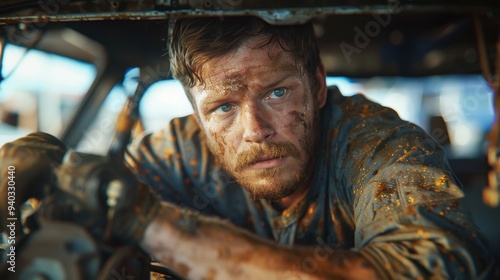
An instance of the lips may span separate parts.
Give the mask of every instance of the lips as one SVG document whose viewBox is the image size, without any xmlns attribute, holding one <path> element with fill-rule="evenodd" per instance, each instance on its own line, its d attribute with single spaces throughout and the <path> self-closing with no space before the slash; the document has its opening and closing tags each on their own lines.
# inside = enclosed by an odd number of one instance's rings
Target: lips
<svg viewBox="0 0 500 280">
<path fill-rule="evenodd" d="M 283 164 L 286 159 L 286 156 L 274 157 L 266 156 L 258 158 L 255 162 L 254 162 L 249 165 L 250 168 L 255 169 L 259 169 L 274 168 L 279 166 Z"/>
</svg>

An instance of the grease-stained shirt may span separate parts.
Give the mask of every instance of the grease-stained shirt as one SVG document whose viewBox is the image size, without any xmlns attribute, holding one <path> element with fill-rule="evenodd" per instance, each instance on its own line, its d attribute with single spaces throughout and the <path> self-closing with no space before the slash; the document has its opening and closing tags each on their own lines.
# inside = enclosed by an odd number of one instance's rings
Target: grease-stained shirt
<svg viewBox="0 0 500 280">
<path fill-rule="evenodd" d="M 381 276 L 387 279 L 483 279 L 493 270 L 493 263 L 485 244 L 464 205 L 462 187 L 451 170 L 442 147 L 415 124 L 400 119 L 395 111 L 370 101 L 362 95 L 344 96 L 335 88 L 329 88 L 326 105 L 321 109 L 321 140 L 312 185 L 304 198 L 284 211 L 278 211 L 269 201 L 253 199 L 239 184 L 220 168 L 207 147 L 203 133 L 192 115 L 172 120 L 165 129 L 147 135 L 128 146 L 128 161 L 139 178 L 150 186 L 167 201 L 225 219 L 262 237 L 285 245 L 301 244 L 315 246 L 317 253 L 305 259 L 300 267 L 306 271 L 313 271 L 318 260 L 334 253 L 334 248 L 357 251 L 375 266 Z"/>
</svg>

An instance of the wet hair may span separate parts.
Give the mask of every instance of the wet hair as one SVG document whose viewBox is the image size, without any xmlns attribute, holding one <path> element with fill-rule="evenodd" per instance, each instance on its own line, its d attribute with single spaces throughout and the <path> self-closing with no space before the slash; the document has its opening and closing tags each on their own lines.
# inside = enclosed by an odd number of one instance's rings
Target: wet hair
<svg viewBox="0 0 500 280">
<path fill-rule="evenodd" d="M 319 50 L 312 23 L 308 22 L 301 25 L 271 25 L 257 17 L 247 16 L 243 17 L 211 17 L 178 19 L 175 24 L 171 33 L 169 54 L 171 70 L 174 78 L 178 79 L 185 88 L 190 88 L 196 85 L 204 85 L 204 80 L 200 73 L 202 65 L 211 59 L 218 58 L 238 49 L 244 42 L 250 38 L 263 35 L 266 39 L 258 48 L 270 47 L 276 42 L 285 51 L 292 52 L 296 60 L 297 66 L 302 66 L 312 79 L 317 68 L 320 64 Z"/>
</svg>

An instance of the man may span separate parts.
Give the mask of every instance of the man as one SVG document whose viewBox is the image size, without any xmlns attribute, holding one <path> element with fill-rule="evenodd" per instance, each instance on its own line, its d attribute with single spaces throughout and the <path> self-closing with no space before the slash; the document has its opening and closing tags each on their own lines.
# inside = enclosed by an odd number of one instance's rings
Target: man
<svg viewBox="0 0 500 280">
<path fill-rule="evenodd" d="M 123 242 L 137 242 L 154 257 L 189 279 L 410 279 L 487 278 L 492 262 L 483 243 L 463 206 L 463 193 L 448 165 L 442 148 L 415 125 L 401 120 L 394 111 L 371 102 L 360 96 L 345 98 L 335 89 L 326 89 L 324 70 L 311 24 L 299 26 L 271 26 L 257 18 L 207 18 L 179 20 L 172 33 L 170 55 L 173 74 L 182 83 L 194 109 L 194 115 L 174 120 L 167 129 L 147 136 L 130 146 L 126 160 L 139 179 L 163 197 L 164 203 L 141 186 L 131 211 L 117 212 L 115 236 L 127 236 Z M 12 150 L 12 145 L 3 149 L 3 158 Z"/>
</svg>

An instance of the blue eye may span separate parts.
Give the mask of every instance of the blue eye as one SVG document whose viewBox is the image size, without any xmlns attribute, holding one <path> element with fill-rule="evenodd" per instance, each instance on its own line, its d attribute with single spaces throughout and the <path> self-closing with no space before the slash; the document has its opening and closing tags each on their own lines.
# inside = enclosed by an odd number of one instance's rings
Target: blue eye
<svg viewBox="0 0 500 280">
<path fill-rule="evenodd" d="M 278 88 L 273 90 L 272 89 L 270 96 L 272 98 L 280 98 L 284 96 L 286 92 L 286 89 L 284 88 Z"/>
<path fill-rule="evenodd" d="M 232 107 L 232 105 L 228 104 L 224 104 L 220 106 L 216 109 L 221 111 L 225 113 L 226 113 L 230 111 L 231 111 Z"/>
</svg>

